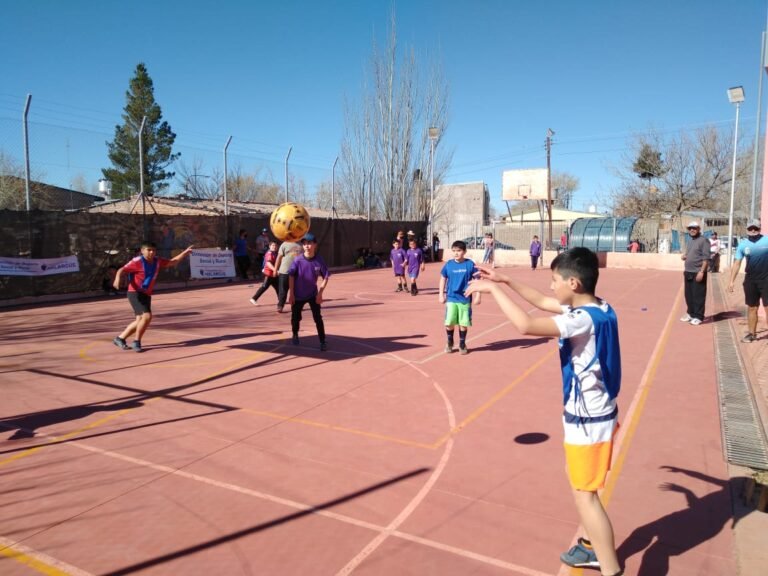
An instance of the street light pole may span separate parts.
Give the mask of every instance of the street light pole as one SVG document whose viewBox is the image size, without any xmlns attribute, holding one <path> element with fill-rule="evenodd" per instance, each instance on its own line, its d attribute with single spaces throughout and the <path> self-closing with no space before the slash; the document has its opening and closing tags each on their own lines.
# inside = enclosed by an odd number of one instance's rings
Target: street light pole
<svg viewBox="0 0 768 576">
<path fill-rule="evenodd" d="M 551 152 L 551 139 L 555 132 L 548 128 L 547 130 L 546 145 L 547 167 L 547 207 L 548 229 L 548 244 L 551 249 L 553 236 L 552 235 L 552 205 L 551 182 L 551 166 L 550 162 Z"/>
<path fill-rule="evenodd" d="M 430 196 L 428 236 L 431 247 L 432 244 L 432 239 L 434 235 L 434 152 L 437 139 L 439 138 L 440 132 L 439 128 L 435 127 L 430 127 L 428 130 L 428 134 L 430 142 Z M 434 254 L 431 255 L 434 261 Z"/>
<path fill-rule="evenodd" d="M 743 86 L 739 86 L 728 89 L 728 98 L 731 103 L 736 105 L 736 111 L 734 135 L 731 188 L 730 193 L 729 224 L 728 231 L 728 241 L 727 258 L 726 263 L 729 268 L 732 264 L 731 260 L 733 247 L 733 219 L 735 190 L 736 168 L 738 134 L 740 105 L 745 99 Z"/>
<path fill-rule="evenodd" d="M 225 226 L 225 246 L 229 241 L 229 222 L 228 217 L 229 213 L 228 208 L 228 178 L 227 155 L 227 149 L 233 137 L 230 134 L 223 149 L 223 166 L 224 170 L 223 189 L 224 208 Z"/>
<path fill-rule="evenodd" d="M 288 190 L 289 181 L 288 170 L 288 161 L 290 157 L 292 149 L 291 145 L 287 154 L 285 162 L 285 201 L 287 204 L 289 195 Z"/>
<path fill-rule="evenodd" d="M 338 155 L 333 163 L 332 172 L 332 179 L 331 202 L 331 219 L 334 220 L 336 211 L 335 206 L 335 173 L 336 167 L 338 160 Z"/>
</svg>

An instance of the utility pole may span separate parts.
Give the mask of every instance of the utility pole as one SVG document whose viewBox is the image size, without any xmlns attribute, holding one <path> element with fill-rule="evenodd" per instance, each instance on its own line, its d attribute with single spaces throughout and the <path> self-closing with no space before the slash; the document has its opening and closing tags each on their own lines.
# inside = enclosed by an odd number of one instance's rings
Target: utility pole
<svg viewBox="0 0 768 576">
<path fill-rule="evenodd" d="M 553 236 L 552 233 L 552 209 L 551 176 L 551 139 L 555 132 L 549 128 L 547 129 L 546 146 L 547 168 L 547 207 L 548 229 L 548 245 L 551 250 Z"/>
</svg>

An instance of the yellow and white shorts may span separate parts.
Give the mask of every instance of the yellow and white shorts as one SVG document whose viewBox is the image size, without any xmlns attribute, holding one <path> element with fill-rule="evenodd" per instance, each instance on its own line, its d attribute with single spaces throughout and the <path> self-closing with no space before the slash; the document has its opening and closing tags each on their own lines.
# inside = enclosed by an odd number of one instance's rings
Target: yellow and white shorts
<svg viewBox="0 0 768 576">
<path fill-rule="evenodd" d="M 619 428 L 618 408 L 610 414 L 596 417 L 580 417 L 564 412 L 563 417 L 564 433 L 564 444 L 568 477 L 572 488 L 583 491 L 594 492 L 604 487 L 606 476 L 611 467 L 614 438 Z"/>
</svg>

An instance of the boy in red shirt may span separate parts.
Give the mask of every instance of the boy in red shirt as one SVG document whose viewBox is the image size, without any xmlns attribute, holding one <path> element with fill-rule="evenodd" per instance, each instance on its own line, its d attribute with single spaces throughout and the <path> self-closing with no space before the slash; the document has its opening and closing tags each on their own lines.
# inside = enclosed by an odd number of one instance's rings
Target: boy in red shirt
<svg viewBox="0 0 768 576">
<path fill-rule="evenodd" d="M 157 245 L 153 242 L 144 241 L 141 246 L 141 255 L 136 257 L 117 271 L 114 281 L 115 290 L 119 289 L 120 283 L 124 273 L 128 273 L 128 299 L 136 316 L 134 321 L 129 324 L 120 335 L 112 339 L 115 345 L 124 350 L 130 349 L 125 339 L 135 333 L 132 347 L 135 352 L 142 352 L 141 339 L 151 322 L 151 297 L 160 269 L 174 266 L 189 254 L 194 249 L 191 245 L 178 255 L 171 259 L 156 257 Z"/>
</svg>

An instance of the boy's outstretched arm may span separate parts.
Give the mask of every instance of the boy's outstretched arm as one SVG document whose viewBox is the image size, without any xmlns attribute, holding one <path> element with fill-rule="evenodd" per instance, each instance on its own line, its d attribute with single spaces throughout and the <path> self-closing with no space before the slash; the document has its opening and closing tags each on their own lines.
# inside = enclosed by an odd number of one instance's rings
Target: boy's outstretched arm
<svg viewBox="0 0 768 576">
<path fill-rule="evenodd" d="M 560 331 L 555 322 L 552 318 L 532 317 L 513 301 L 503 289 L 500 283 L 487 280 L 476 280 L 471 282 L 465 294 L 468 296 L 481 293 L 489 293 L 495 298 L 504 313 L 510 320 L 521 334 L 554 337 L 560 337 Z M 562 308 L 558 308 L 557 312 L 562 312 Z"/>
<path fill-rule="evenodd" d="M 494 269 L 483 266 L 477 266 L 481 279 L 490 280 L 497 283 L 501 283 L 505 284 L 520 295 L 525 300 L 534 306 L 542 310 L 554 313 L 562 313 L 561 306 L 555 298 L 546 295 L 536 289 L 516 281 Z"/>
<path fill-rule="evenodd" d="M 170 263 L 173 265 L 177 264 L 179 262 L 189 254 L 193 250 L 194 246 L 190 245 L 183 251 L 174 257 L 170 259 Z"/>
</svg>

